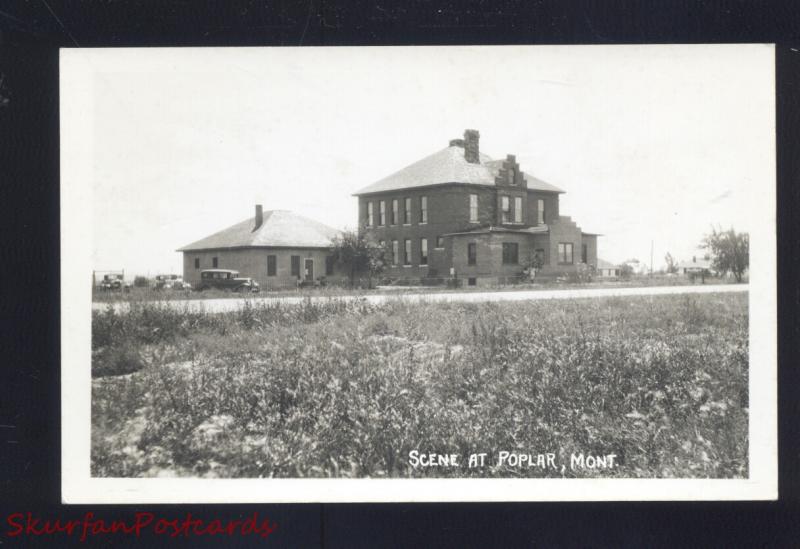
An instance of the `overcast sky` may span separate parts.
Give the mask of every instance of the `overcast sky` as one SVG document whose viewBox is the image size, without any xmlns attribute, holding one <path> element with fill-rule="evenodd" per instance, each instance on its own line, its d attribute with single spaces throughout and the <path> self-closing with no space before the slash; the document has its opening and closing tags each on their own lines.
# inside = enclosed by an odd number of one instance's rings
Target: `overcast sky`
<svg viewBox="0 0 800 549">
<path fill-rule="evenodd" d="M 268 209 L 289 209 L 341 229 L 357 224 L 356 190 L 446 146 L 466 128 L 479 129 L 481 150 L 496 159 L 514 153 L 523 170 L 567 190 L 561 199 L 561 214 L 571 216 L 584 231 L 601 233 L 598 256 L 616 262 L 633 257 L 649 262 L 652 239 L 656 269 L 668 250 L 678 259 L 689 259 L 712 224 L 746 231 L 755 223 L 768 222 L 748 215 L 748 203 L 760 190 L 774 185 L 774 109 L 773 50 L 767 46 L 648 46 L 393 48 L 265 48 L 88 50 L 93 68 L 93 119 L 85 120 L 91 141 L 93 197 L 86 213 L 92 217 L 95 269 L 125 269 L 127 275 L 182 271 L 180 254 L 174 250 L 253 215 L 254 203 Z"/>
</svg>

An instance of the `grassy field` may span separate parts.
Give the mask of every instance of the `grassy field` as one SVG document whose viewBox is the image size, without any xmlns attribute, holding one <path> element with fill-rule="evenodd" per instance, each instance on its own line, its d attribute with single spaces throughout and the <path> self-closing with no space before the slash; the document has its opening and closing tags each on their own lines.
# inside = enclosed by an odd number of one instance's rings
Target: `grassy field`
<svg viewBox="0 0 800 549">
<path fill-rule="evenodd" d="M 96 476 L 325 477 L 517 476 L 718 478 L 747 477 L 748 421 L 748 314 L 746 293 L 586 299 L 550 302 L 408 304 L 398 300 L 380 306 L 334 300 L 323 304 L 245 306 L 240 312 L 211 314 L 138 303 L 128 313 L 93 312 L 92 474 Z M 523 468 L 491 463 L 492 456 L 502 450 L 524 453 L 554 452 L 561 464 L 573 453 L 616 454 L 618 466 L 610 470 Z M 486 467 L 411 468 L 407 459 L 411 450 L 452 454 L 489 453 Z"/>
</svg>

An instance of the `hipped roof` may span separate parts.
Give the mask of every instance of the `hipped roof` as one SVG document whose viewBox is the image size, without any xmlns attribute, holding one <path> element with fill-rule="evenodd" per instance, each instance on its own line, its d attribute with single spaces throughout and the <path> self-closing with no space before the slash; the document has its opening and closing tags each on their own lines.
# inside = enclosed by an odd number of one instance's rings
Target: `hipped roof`
<svg viewBox="0 0 800 549">
<path fill-rule="evenodd" d="M 330 246 L 334 237 L 342 232 L 336 229 L 286 210 L 263 211 L 263 222 L 259 228 L 255 230 L 255 218 L 251 217 L 243 221 L 179 249 L 178 251 L 192 251 L 214 249 L 254 247 L 326 248 Z"/>
<path fill-rule="evenodd" d="M 443 184 L 457 183 L 495 186 L 495 181 L 504 160 L 493 160 L 487 155 L 480 153 L 480 163 L 471 163 L 466 161 L 464 147 L 452 145 L 414 163 L 393 174 L 357 191 L 354 195 L 358 195 Z M 562 189 L 523 172 L 528 189 L 564 193 Z"/>
</svg>

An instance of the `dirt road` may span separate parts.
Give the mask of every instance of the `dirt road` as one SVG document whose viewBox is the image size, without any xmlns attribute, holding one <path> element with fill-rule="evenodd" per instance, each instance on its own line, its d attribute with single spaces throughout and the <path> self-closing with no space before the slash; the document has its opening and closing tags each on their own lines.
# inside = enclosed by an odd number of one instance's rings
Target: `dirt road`
<svg viewBox="0 0 800 549">
<path fill-rule="evenodd" d="M 618 296 L 634 296 L 747 292 L 749 287 L 745 284 L 722 284 L 724 285 L 659 286 L 628 288 L 594 288 L 508 291 L 490 291 L 408 293 L 394 295 L 378 294 L 346 296 L 295 296 L 255 297 L 185 300 L 171 300 L 162 302 L 176 308 L 201 309 L 210 312 L 224 312 L 237 310 L 247 301 L 256 304 L 278 303 L 287 304 L 298 304 L 306 300 L 316 303 L 332 300 L 364 300 L 371 303 L 378 304 L 394 300 L 404 300 L 412 302 L 465 302 L 512 301 L 588 298 Z M 115 312 L 124 312 L 128 306 L 126 302 L 114 303 Z M 109 304 L 95 302 L 91 305 L 93 310 L 105 310 Z"/>
</svg>

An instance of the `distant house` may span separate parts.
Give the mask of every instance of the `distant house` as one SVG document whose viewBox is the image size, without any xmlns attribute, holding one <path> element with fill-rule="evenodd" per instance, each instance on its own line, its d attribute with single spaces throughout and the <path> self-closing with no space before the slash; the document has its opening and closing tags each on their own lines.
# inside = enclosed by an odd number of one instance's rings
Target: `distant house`
<svg viewBox="0 0 800 549">
<path fill-rule="evenodd" d="M 693 257 L 691 261 L 680 262 L 677 267 L 678 269 L 678 273 L 683 275 L 700 274 L 704 271 L 708 274 L 713 274 L 712 265 L 710 259 Z"/>
<path fill-rule="evenodd" d="M 585 232 L 570 218 L 559 211 L 559 197 L 564 191 L 522 170 L 514 155 L 495 160 L 480 151 L 478 130 L 465 130 L 463 139 L 454 139 L 444 148 L 354 193 L 359 202 L 359 232 L 385 246 L 390 255 L 390 266 L 386 271 L 387 276 L 407 279 L 456 276 L 470 285 L 494 284 L 519 279 L 527 265 L 538 256 L 543 264 L 537 275 L 557 276 L 576 271 L 580 263 L 597 265 L 597 234 Z"/>
<path fill-rule="evenodd" d="M 598 258 L 597 263 L 597 268 L 596 275 L 601 278 L 614 278 L 620 276 L 620 267 L 605 260 Z"/>
<path fill-rule="evenodd" d="M 261 205 L 256 205 L 255 216 L 227 228 L 179 249 L 183 254 L 183 279 L 195 287 L 199 285 L 201 270 L 214 268 L 240 271 L 240 276 L 254 278 L 263 289 L 296 287 L 299 281 L 313 282 L 322 277 L 334 282 L 345 277 L 341 268 L 333 263 L 330 251 L 332 240 L 340 231 L 286 210 L 263 211 Z"/>
<path fill-rule="evenodd" d="M 636 275 L 645 275 L 649 273 L 649 266 L 642 262 L 637 259 L 633 258 L 625 261 L 623 265 L 630 267 L 632 273 Z"/>
</svg>

